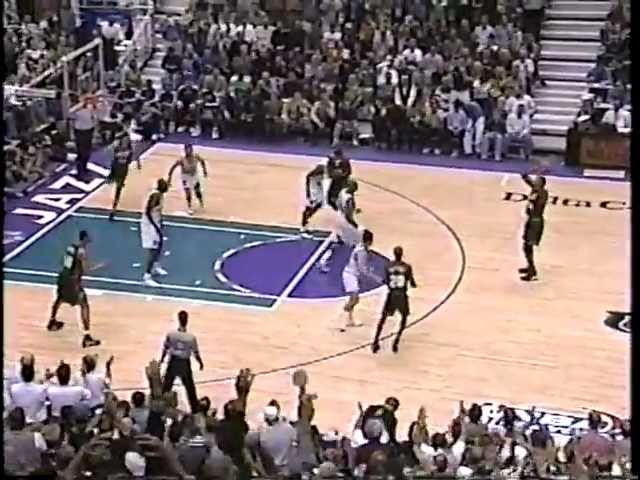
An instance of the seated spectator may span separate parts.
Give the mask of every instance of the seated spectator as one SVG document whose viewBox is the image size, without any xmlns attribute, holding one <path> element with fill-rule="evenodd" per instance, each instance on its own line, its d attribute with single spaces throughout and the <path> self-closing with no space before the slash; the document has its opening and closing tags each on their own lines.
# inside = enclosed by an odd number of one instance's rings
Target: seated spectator
<svg viewBox="0 0 640 480">
<path fill-rule="evenodd" d="M 602 119 L 602 124 L 613 126 L 617 132 L 627 134 L 631 132 L 631 113 L 622 108 L 622 102 L 618 101 L 615 101 L 612 108 L 606 111 Z"/>
<path fill-rule="evenodd" d="M 503 146 L 503 140 L 506 133 L 506 123 L 507 113 L 496 108 L 487 119 L 485 130 L 482 140 L 481 151 L 481 159 L 486 160 L 489 154 L 490 146 L 493 145 L 495 161 L 499 162 L 502 160 Z"/>
<path fill-rule="evenodd" d="M 608 68 L 606 67 L 602 56 L 599 56 L 597 60 L 596 64 L 587 74 L 587 80 L 593 83 L 599 84 L 604 83 L 610 83 L 612 79 L 611 74 Z"/>
<path fill-rule="evenodd" d="M 469 119 L 463 108 L 463 102 L 459 100 L 455 100 L 453 104 L 453 109 L 448 114 L 446 118 L 447 129 L 450 135 L 449 140 L 451 147 L 451 156 L 456 157 L 463 148 L 463 138 L 468 127 Z"/>
<path fill-rule="evenodd" d="M 525 113 L 525 105 L 520 104 L 517 106 L 516 113 L 512 112 L 508 114 L 506 122 L 506 135 L 504 141 L 504 148 L 503 152 L 506 157 L 511 147 L 517 145 L 522 148 L 526 161 L 528 161 L 533 149 L 533 143 L 530 131 L 530 119 Z"/>
</svg>

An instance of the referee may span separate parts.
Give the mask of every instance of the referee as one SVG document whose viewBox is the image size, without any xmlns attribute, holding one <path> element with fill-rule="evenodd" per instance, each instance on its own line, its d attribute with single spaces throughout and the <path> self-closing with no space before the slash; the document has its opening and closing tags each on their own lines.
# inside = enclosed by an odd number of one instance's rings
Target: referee
<svg viewBox="0 0 640 480">
<path fill-rule="evenodd" d="M 183 310 L 178 313 L 179 328 L 167 334 L 164 344 L 160 362 L 161 365 L 168 353 L 169 357 L 169 362 L 164 376 L 162 389 L 163 393 L 171 392 L 175 378 L 179 377 L 186 390 L 192 413 L 197 413 L 199 406 L 199 402 L 196 392 L 190 360 L 192 353 L 198 362 L 201 370 L 203 370 L 204 365 L 199 353 L 196 336 L 187 331 L 188 317 L 188 313 Z"/>
<path fill-rule="evenodd" d="M 86 177 L 87 169 L 87 163 L 90 157 L 92 150 L 93 135 L 97 119 L 95 108 L 86 96 L 79 110 L 72 113 L 71 118 L 73 121 L 73 125 L 77 154 L 76 162 L 77 166 L 77 176 L 81 179 Z"/>
</svg>

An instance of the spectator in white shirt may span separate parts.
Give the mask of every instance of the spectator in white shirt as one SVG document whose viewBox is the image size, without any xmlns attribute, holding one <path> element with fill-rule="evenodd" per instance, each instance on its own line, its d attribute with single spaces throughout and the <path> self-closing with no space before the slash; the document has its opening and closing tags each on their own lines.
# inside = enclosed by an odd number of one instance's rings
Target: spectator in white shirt
<svg viewBox="0 0 640 480">
<path fill-rule="evenodd" d="M 494 29 L 489 23 L 489 17 L 486 15 L 482 15 L 480 25 L 477 25 L 474 30 L 474 34 L 476 37 L 479 44 L 479 48 L 485 49 L 488 45 L 489 36 L 494 33 Z"/>
<path fill-rule="evenodd" d="M 536 106 L 535 102 L 531 96 L 527 94 L 523 94 L 523 92 L 521 89 L 517 89 L 514 96 L 510 96 L 506 102 L 506 109 L 508 113 L 517 113 L 517 109 L 521 104 L 524 108 L 524 114 L 530 118 L 532 118 L 536 111 Z"/>
<path fill-rule="evenodd" d="M 377 65 L 376 69 L 377 71 L 377 85 L 379 86 L 389 84 L 394 87 L 398 84 L 399 78 L 399 74 L 397 69 L 393 65 L 393 57 L 389 55 L 384 59 L 386 60 Z"/>
<path fill-rule="evenodd" d="M 323 41 L 328 48 L 335 48 L 337 44 L 341 41 L 342 37 L 342 33 L 336 29 L 336 24 L 332 24 L 328 32 L 327 30 L 323 35 Z"/>
<path fill-rule="evenodd" d="M 24 363 L 21 369 L 21 381 L 15 384 L 10 387 L 10 401 L 12 407 L 19 407 L 24 410 L 27 424 L 43 422 L 46 420 L 47 414 L 45 402 L 47 398 L 47 390 L 45 385 L 34 383 L 35 372 L 33 363 Z"/>
<path fill-rule="evenodd" d="M 423 55 L 422 49 L 418 48 L 416 40 L 414 38 L 410 38 L 408 47 L 402 52 L 402 56 L 408 64 L 417 65 L 422 61 Z"/>
<path fill-rule="evenodd" d="M 82 386 L 91 392 L 91 397 L 86 404 L 94 411 L 104 406 L 104 399 L 105 392 L 109 389 L 111 381 L 111 367 L 114 357 L 110 357 L 106 364 L 105 370 L 105 374 L 96 371 L 97 358 L 92 355 L 85 355 L 82 360 L 81 377 L 76 381 L 76 385 Z"/>
<path fill-rule="evenodd" d="M 530 119 L 525 113 L 525 107 L 522 103 L 517 106 L 516 113 L 510 113 L 507 118 L 506 129 L 507 133 L 506 134 L 503 149 L 504 147 L 504 155 L 507 156 L 510 146 L 516 144 L 522 147 L 526 160 L 528 161 L 533 149 L 533 144 L 530 129 Z"/>
<path fill-rule="evenodd" d="M 446 120 L 447 128 L 452 138 L 451 139 L 455 146 L 453 147 L 452 154 L 454 157 L 458 155 L 462 147 L 463 138 L 465 134 L 469 121 L 468 117 L 464 110 L 462 101 L 458 100 L 455 100 L 453 106 L 453 110 L 448 113 Z"/>
<path fill-rule="evenodd" d="M 615 126 L 616 130 L 621 133 L 630 133 L 631 129 L 631 113 L 622 109 L 622 102 L 615 102 L 613 108 L 606 111 L 602 119 L 602 123 Z"/>
<path fill-rule="evenodd" d="M 71 375 L 71 367 L 67 364 L 63 362 L 57 367 L 56 375 L 59 384 L 50 384 L 47 389 L 47 395 L 51 404 L 51 415 L 54 417 L 60 417 L 62 407 L 67 406 L 75 407 L 87 401 L 91 398 L 91 392 L 86 388 L 82 386 L 70 385 Z"/>
</svg>

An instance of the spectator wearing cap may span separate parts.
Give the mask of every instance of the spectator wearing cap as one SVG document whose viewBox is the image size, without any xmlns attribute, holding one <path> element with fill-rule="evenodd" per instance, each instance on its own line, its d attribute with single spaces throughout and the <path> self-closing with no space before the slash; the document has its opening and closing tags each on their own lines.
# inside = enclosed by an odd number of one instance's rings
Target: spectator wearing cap
<svg viewBox="0 0 640 480">
<path fill-rule="evenodd" d="M 88 402 L 91 398 L 91 392 L 83 386 L 70 384 L 71 376 L 71 369 L 69 364 L 61 362 L 56 371 L 57 384 L 50 383 L 47 387 L 47 393 L 51 406 L 51 416 L 55 418 L 60 418 L 61 414 L 61 409 L 66 406 L 77 407 L 83 402 Z"/>
<path fill-rule="evenodd" d="M 34 383 L 35 371 L 33 362 L 22 363 L 20 374 L 21 381 L 10 386 L 9 391 L 10 407 L 18 407 L 22 409 L 25 415 L 26 424 L 41 423 L 45 421 L 47 416 L 46 406 L 47 394 L 45 385 Z"/>
<path fill-rule="evenodd" d="M 297 447 L 297 434 L 295 428 L 285 419 L 281 417 L 279 404 L 272 400 L 265 408 L 263 412 L 265 425 L 257 432 L 250 433 L 247 439 L 250 446 L 258 449 L 265 454 L 267 459 L 273 466 L 273 474 L 282 475 L 289 475 L 290 463 Z"/>
<path fill-rule="evenodd" d="M 168 356 L 169 360 L 162 387 L 164 393 L 171 391 L 176 377 L 180 378 L 186 391 L 191 409 L 193 413 L 197 413 L 199 404 L 194 382 L 190 359 L 193 354 L 199 365 L 201 370 L 205 367 L 200 354 L 196 337 L 191 333 L 187 331 L 188 319 L 188 313 L 183 310 L 178 313 L 178 319 L 179 325 L 178 329 L 167 334 L 165 339 L 160 361 L 161 365 Z"/>
</svg>

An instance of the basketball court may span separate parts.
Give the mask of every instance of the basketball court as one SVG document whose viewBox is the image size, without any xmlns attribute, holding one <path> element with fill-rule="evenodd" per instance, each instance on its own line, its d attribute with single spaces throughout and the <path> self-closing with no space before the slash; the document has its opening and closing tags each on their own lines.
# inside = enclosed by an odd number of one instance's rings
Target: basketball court
<svg viewBox="0 0 640 480">
<path fill-rule="evenodd" d="M 209 395 L 218 407 L 233 394 L 233 378 L 241 366 L 258 371 L 249 406 L 251 420 L 271 398 L 278 398 L 287 413 L 295 411 L 295 391 L 290 382 L 293 369 L 303 365 L 310 374 L 310 391 L 318 392 L 317 424 L 347 432 L 358 402 L 373 403 L 395 394 L 400 400 L 400 434 L 402 438 L 421 404 L 426 405 L 431 425 L 444 426 L 452 416 L 458 400 L 502 403 L 574 412 L 593 407 L 620 417 L 629 415 L 629 335 L 604 325 L 608 311 L 628 311 L 630 300 L 630 196 L 629 183 L 548 177 L 549 199 L 543 241 L 536 253 L 540 281 L 521 283 L 516 270 L 523 265 L 520 241 L 527 186 L 514 174 L 358 161 L 354 151 L 353 172 L 359 183 L 360 224 L 374 232 L 375 269 L 381 271 L 394 246 L 403 245 L 406 258 L 414 267 L 418 288 L 411 292 L 412 325 L 405 333 L 399 354 L 392 354 L 388 338 L 379 354 L 372 355 L 369 346 L 385 293 L 383 286 L 370 283 L 355 316 L 365 325 L 340 334 L 338 316 L 344 300 L 340 274 L 349 252 L 344 248 L 336 252 L 331 273 L 323 274 L 316 268 L 335 219 L 324 209 L 311 220 L 312 238 L 298 236 L 305 173 L 321 158 L 195 146 L 208 165 L 209 177 L 203 180 L 205 208 L 188 217 L 180 182 L 175 180 L 165 199 L 165 254 L 161 262 L 169 274 L 157 289 L 141 286 L 143 256 L 137 223 L 146 195 L 157 179 L 165 176 L 183 147 L 161 142 L 144 153 L 142 171 L 131 167 L 115 223 L 107 221 L 113 188 L 105 185 L 93 190 L 85 199 L 5 257 L 5 366 L 27 351 L 36 353 L 38 367 L 54 367 L 61 359 L 78 366 L 82 354 L 77 310 L 63 305 L 59 317 L 67 326 L 59 333 L 45 331 L 62 250 L 85 228 L 94 239 L 88 250 L 92 263 L 107 262 L 106 266 L 86 277 L 94 336 L 104 342 L 95 351 L 103 361 L 114 354 L 114 385 L 120 396 L 148 386 L 143 371 L 150 359 L 159 357 L 165 332 L 175 327 L 178 309 L 191 312 L 190 329 L 198 338 L 206 369 L 195 373 L 199 395 Z M 396 320 L 387 323 L 386 334 L 395 332 Z"/>
</svg>

